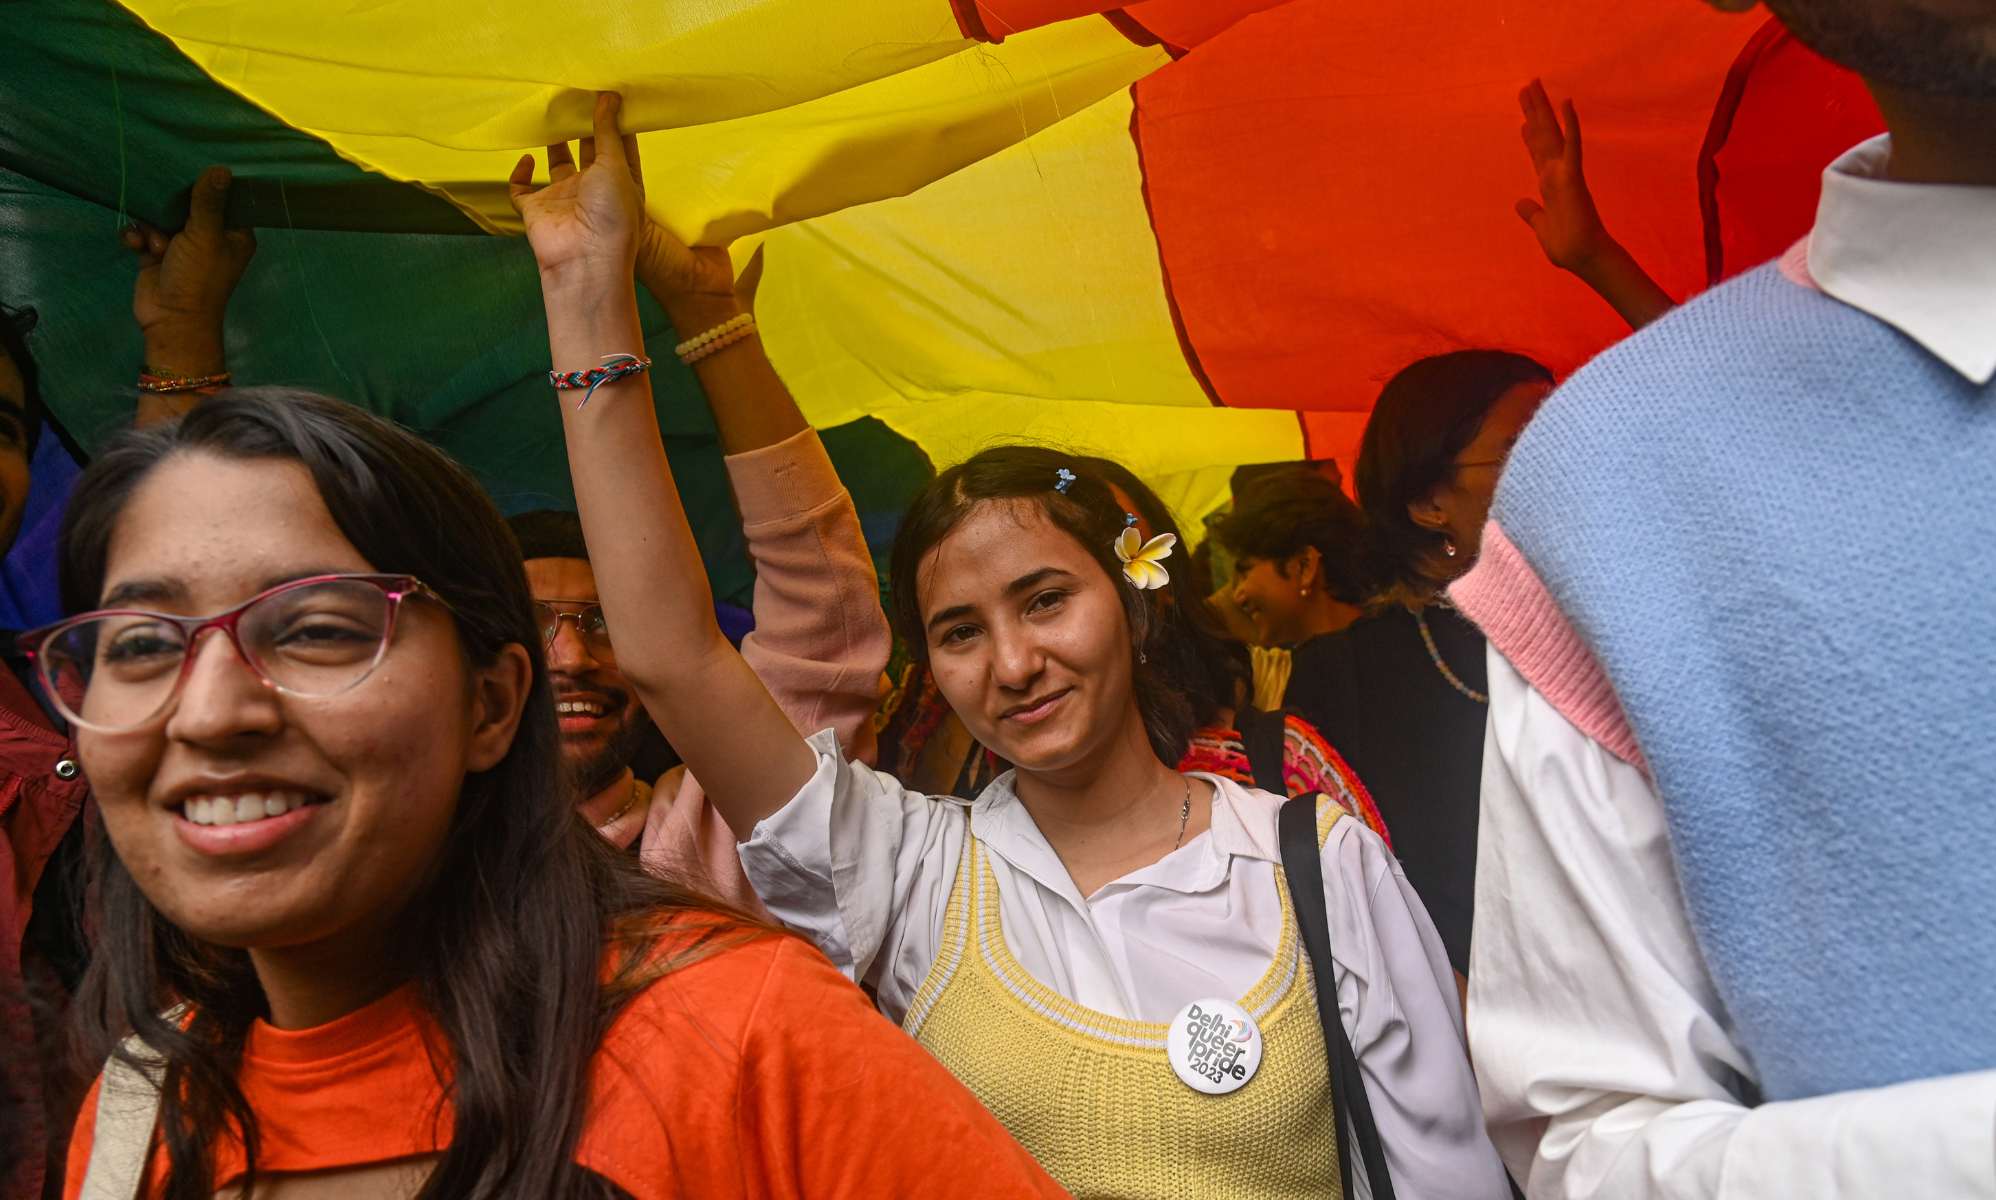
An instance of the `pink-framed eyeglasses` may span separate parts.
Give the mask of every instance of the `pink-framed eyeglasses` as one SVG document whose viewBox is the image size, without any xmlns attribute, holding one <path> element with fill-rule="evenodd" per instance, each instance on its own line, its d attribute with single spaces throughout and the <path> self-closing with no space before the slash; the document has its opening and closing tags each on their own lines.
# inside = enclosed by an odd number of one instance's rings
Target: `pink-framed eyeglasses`
<svg viewBox="0 0 1996 1200">
<path fill-rule="evenodd" d="M 446 603 L 413 575 L 352 573 L 313 576 L 274 586 L 223 612 L 207 616 L 184 616 L 137 609 L 99 609 L 20 635 L 17 643 L 32 661 L 46 690 L 68 721 L 95 731 L 122 732 L 146 726 L 170 709 L 179 695 L 198 640 L 211 629 L 223 633 L 252 672 L 268 687 L 291 696 L 319 699 L 340 695 L 365 681 L 388 653 L 402 601 L 413 596 Z"/>
</svg>

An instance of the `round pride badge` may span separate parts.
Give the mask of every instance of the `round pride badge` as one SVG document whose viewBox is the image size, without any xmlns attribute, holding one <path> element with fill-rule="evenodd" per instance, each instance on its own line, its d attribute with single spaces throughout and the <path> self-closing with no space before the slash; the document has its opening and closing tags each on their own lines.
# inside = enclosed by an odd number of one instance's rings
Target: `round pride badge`
<svg viewBox="0 0 1996 1200">
<path fill-rule="evenodd" d="M 1254 1019 L 1235 1003 L 1222 999 L 1202 999 L 1185 1006 L 1171 1022 L 1167 1037 L 1167 1057 L 1180 1080 L 1198 1092 L 1210 1095 L 1223 1095 L 1240 1089 L 1256 1074 L 1263 1056 L 1264 1042 Z"/>
</svg>

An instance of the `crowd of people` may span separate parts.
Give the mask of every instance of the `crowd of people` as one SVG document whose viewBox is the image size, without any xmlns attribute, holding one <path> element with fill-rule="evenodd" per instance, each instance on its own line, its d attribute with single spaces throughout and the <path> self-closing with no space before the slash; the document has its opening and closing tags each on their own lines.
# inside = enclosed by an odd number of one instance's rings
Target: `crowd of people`
<svg viewBox="0 0 1996 1200">
<path fill-rule="evenodd" d="M 223 358 L 223 310 L 256 245 L 225 222 L 226 169 L 201 177 L 183 230 L 129 229 L 147 357 L 135 424 L 90 461 L 64 513 L 58 575 L 66 619 L 20 635 L 0 706 L 0 1197 L 1013 1197 L 1996 1197 L 1996 814 L 1996 607 L 1983 602 L 1996 554 L 1996 16 L 1924 0 L 1780 0 L 1770 6 L 1806 44 L 1864 74 L 1891 128 L 1827 170 L 1816 227 L 1789 255 L 1678 307 L 1610 235 L 1586 190 L 1578 113 L 1532 84 L 1519 97 L 1540 195 L 1518 206 L 1551 264 L 1585 279 L 1637 332 L 1565 381 L 1523 353 L 1474 347 L 1411 362 L 1380 391 L 1347 490 L 1331 463 L 1245 470 L 1197 556 L 1158 493 L 1121 463 L 1053 446 L 995 445 L 934 475 L 901 517 L 883 592 L 850 496 L 764 353 L 724 249 L 686 246 L 645 216 L 642 175 L 614 93 L 598 96 L 592 138 L 521 159 L 508 184 L 538 267 L 576 510 L 501 515 L 470 474 L 420 437 L 330 396 L 236 384 Z M 726 635 L 658 432 L 636 288 L 664 307 L 712 409 L 755 576 L 752 633 Z M 0 309 L 0 539 L 13 539 L 45 416 L 26 312 Z"/>
</svg>

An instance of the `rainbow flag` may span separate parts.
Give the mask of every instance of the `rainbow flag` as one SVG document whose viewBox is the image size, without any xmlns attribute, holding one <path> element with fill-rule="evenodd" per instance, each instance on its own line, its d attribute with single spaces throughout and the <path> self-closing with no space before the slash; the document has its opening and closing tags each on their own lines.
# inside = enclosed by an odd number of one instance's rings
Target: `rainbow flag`
<svg viewBox="0 0 1996 1200">
<path fill-rule="evenodd" d="M 258 227 L 259 252 L 230 309 L 227 350 L 238 381 L 311 386 L 396 417 L 472 465 L 507 509 L 570 504 L 532 263 L 503 192 L 518 153 L 586 132 L 593 91 L 618 89 L 641 143 L 652 212 L 688 241 L 731 244 L 739 267 L 758 264 L 757 312 L 771 358 L 832 450 L 878 539 L 926 470 L 1000 439 L 1033 437 L 1115 456 L 1156 481 L 1189 522 L 1221 501 L 1235 464 L 1351 455 L 1377 388 L 1408 360 L 1465 345 L 1520 349 L 1568 371 L 1625 332 L 1606 304 L 1545 262 L 1511 202 L 1536 190 L 1517 132 L 1516 90 L 1534 76 L 1583 108 L 1593 191 L 1612 229 L 1678 297 L 1779 251 L 1807 226 L 1822 163 L 1878 123 L 1856 83 L 1762 22 L 1682 0 L 1555 6 L 1521 0 L 1146 0 L 607 0 L 584 6 L 526 0 L 15 0 L 0 61 L 0 298 L 41 311 L 34 344 L 54 413 L 84 454 L 129 417 L 140 346 L 128 316 L 132 266 L 114 233 L 131 216 L 174 227 L 195 174 L 214 161 L 233 167 L 232 218 Z M 659 369 L 659 416 L 722 597 L 745 598 L 749 581 L 707 416 L 689 372 Z M 677 335 L 648 307 L 650 352 L 664 365 Z"/>
</svg>

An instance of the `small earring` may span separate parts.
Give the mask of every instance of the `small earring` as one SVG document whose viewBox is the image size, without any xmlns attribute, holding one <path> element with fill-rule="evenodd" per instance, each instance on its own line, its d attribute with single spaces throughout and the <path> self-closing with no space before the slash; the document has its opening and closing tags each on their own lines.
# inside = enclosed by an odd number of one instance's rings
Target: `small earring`
<svg viewBox="0 0 1996 1200">
<path fill-rule="evenodd" d="M 1457 557 L 1458 553 L 1458 548 L 1454 542 L 1450 539 L 1445 537 L 1442 548 L 1446 557 L 1453 558 Z"/>
<path fill-rule="evenodd" d="M 1307 598 L 1310 593 L 1310 589 L 1307 585 L 1303 585 L 1299 591 L 1299 598 Z"/>
<path fill-rule="evenodd" d="M 1140 650 L 1139 655 L 1139 664 L 1147 664 L 1148 660 L 1146 652 Z"/>
</svg>

